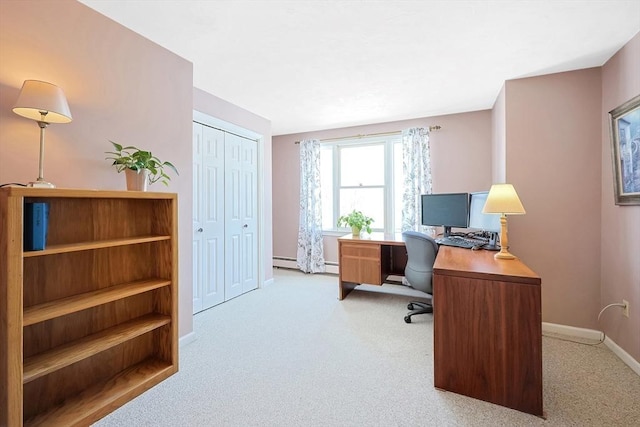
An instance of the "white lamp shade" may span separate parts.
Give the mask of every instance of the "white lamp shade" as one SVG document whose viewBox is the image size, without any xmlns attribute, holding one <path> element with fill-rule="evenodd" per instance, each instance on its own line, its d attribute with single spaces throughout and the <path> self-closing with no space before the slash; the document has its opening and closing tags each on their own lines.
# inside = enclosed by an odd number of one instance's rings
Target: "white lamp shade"
<svg viewBox="0 0 640 427">
<path fill-rule="evenodd" d="M 26 80 L 24 82 L 17 101 L 13 108 L 13 112 L 21 116 L 34 120 L 49 123 L 67 123 L 72 121 L 72 117 L 70 111 L 65 95 L 62 89 L 50 83 L 36 80 Z M 41 112 L 47 113 L 43 120 Z"/>
<path fill-rule="evenodd" d="M 487 199 L 483 209 L 483 213 L 516 214 L 526 214 L 525 210 L 512 184 L 496 184 L 491 186 Z"/>
</svg>

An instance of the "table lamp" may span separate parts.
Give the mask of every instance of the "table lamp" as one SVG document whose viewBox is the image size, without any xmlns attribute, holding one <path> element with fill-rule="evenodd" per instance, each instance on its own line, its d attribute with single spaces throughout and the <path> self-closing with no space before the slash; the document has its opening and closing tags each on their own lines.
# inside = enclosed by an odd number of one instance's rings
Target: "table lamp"
<svg viewBox="0 0 640 427">
<path fill-rule="evenodd" d="M 504 259 L 508 260 L 515 259 L 515 256 L 508 252 L 507 222 L 506 215 L 522 214 L 526 213 L 522 204 L 512 184 L 496 184 L 491 187 L 482 212 L 486 213 L 501 214 L 500 221 L 501 225 L 500 238 L 501 250 L 493 256 L 496 259 Z"/>
<path fill-rule="evenodd" d="M 45 128 L 51 123 L 68 123 L 72 121 L 72 118 L 66 98 L 62 89 L 50 83 L 36 80 L 25 80 L 22 87 L 17 101 L 13 108 L 13 112 L 21 116 L 37 121 L 40 128 L 39 174 L 37 180 L 28 184 L 28 186 L 33 187 L 55 188 L 55 185 L 44 180 L 43 173 L 44 149 L 44 138 Z"/>
</svg>

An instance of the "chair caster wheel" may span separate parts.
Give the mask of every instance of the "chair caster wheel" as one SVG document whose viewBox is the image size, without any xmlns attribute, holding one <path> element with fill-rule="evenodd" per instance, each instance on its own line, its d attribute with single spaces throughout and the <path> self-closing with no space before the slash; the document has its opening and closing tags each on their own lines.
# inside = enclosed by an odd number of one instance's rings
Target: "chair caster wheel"
<svg viewBox="0 0 640 427">
<path fill-rule="evenodd" d="M 407 306 L 408 311 L 409 310 L 413 310 L 414 308 L 413 304 L 411 303 L 410 302 Z"/>
<path fill-rule="evenodd" d="M 411 317 L 409 316 L 405 316 L 404 319 L 405 322 L 407 323 L 411 323 Z"/>
</svg>

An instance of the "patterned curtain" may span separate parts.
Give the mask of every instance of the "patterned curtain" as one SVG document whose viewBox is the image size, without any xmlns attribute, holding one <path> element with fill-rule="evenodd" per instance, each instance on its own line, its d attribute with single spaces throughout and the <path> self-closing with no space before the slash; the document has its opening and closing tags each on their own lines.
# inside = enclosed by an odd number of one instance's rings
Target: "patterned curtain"
<svg viewBox="0 0 640 427">
<path fill-rule="evenodd" d="M 424 128 L 411 128 L 404 131 L 402 136 L 403 156 L 403 174 L 404 180 L 402 205 L 402 231 L 414 230 L 415 231 L 421 231 L 429 234 L 433 232 L 433 227 L 426 227 L 421 225 L 421 194 L 432 194 L 432 180 L 430 156 L 429 134 L 429 130 Z"/>
<path fill-rule="evenodd" d="M 325 262 L 323 256 L 322 213 L 320 187 L 320 142 L 316 140 L 302 140 L 300 144 L 300 213 L 297 254 L 297 265 L 304 273 L 316 273 L 325 272 Z"/>
</svg>

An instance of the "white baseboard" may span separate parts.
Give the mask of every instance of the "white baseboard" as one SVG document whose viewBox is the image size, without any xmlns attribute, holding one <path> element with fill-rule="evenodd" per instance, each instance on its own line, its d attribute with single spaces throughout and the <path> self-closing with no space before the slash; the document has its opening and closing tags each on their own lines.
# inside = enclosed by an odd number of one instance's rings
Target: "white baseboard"
<svg viewBox="0 0 640 427">
<path fill-rule="evenodd" d="M 273 267 L 292 269 L 299 270 L 297 266 L 297 262 L 294 258 L 282 257 L 273 257 Z M 333 263 L 326 263 L 325 268 L 325 273 L 339 274 L 338 265 Z"/>
<path fill-rule="evenodd" d="M 542 322 L 542 331 L 545 332 L 555 333 L 563 335 L 597 341 L 601 339 L 601 332 L 594 330 L 563 325 L 557 324 L 552 323 Z"/>
<path fill-rule="evenodd" d="M 325 268 L 326 268 L 326 273 L 329 273 L 338 275 L 339 273 L 339 269 L 338 265 L 335 265 L 327 264 Z"/>
<path fill-rule="evenodd" d="M 197 339 L 195 332 L 191 332 L 179 338 L 179 347 L 183 347 L 193 342 Z"/>
<path fill-rule="evenodd" d="M 542 324 L 542 331 L 545 332 L 555 333 L 563 335 L 597 341 L 601 339 L 602 335 L 600 331 L 550 323 L 544 322 Z M 605 339 L 604 344 L 618 357 L 633 370 L 636 374 L 640 376 L 640 362 L 637 361 L 623 349 L 617 345 L 614 341 L 607 336 Z"/>
<path fill-rule="evenodd" d="M 615 354 L 626 364 L 638 375 L 640 376 L 640 362 L 637 361 L 623 349 L 607 336 L 605 339 L 604 344 Z"/>
<path fill-rule="evenodd" d="M 267 287 L 273 284 L 274 283 L 274 279 L 272 278 L 267 280 L 263 283 L 263 287 Z"/>
</svg>

